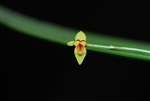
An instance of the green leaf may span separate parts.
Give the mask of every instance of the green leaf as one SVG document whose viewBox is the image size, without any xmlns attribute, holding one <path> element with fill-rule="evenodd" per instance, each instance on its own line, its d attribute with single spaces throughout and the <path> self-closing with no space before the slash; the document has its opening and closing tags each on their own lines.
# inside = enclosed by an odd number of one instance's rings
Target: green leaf
<svg viewBox="0 0 150 101">
<path fill-rule="evenodd" d="M 1 12 L 1 16 L 0 20 L 1 24 L 2 24 L 8 27 L 21 32 L 28 35 L 43 39 L 49 41 L 54 42 L 68 46 L 67 45 L 67 44 L 69 41 L 73 41 L 76 34 L 79 30 L 78 29 L 74 29 L 67 27 L 60 26 L 52 23 L 43 21 L 33 18 L 29 17 L 11 10 L 1 5 L 0 8 Z M 150 43 L 142 42 L 133 40 L 125 39 L 114 36 L 104 36 L 102 33 L 100 36 L 100 33 L 96 34 L 97 33 L 86 31 L 82 31 L 86 34 L 87 38 L 87 42 L 91 44 L 103 45 L 110 46 L 108 45 L 119 46 L 128 47 L 141 49 L 145 50 L 150 51 Z M 148 53 L 137 52 L 133 51 L 121 50 L 117 50 L 103 49 L 91 47 L 87 47 L 88 50 L 90 50 L 105 53 L 121 56 L 138 59 L 146 60 L 150 61 L 150 54 Z"/>
</svg>

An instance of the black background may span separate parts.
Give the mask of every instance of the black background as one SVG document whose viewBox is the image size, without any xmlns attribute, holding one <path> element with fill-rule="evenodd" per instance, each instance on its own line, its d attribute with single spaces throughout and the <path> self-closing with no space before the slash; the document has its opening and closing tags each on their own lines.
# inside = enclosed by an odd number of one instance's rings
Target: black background
<svg viewBox="0 0 150 101">
<path fill-rule="evenodd" d="M 74 47 L 69 47 L 49 42 L 39 39 L 28 36 L 2 25 L 1 26 L 2 31 L 1 36 L 1 91 L 2 101 L 20 101 L 24 100 L 41 101 L 56 101 L 70 99 L 70 100 L 74 99 L 81 100 L 85 99 L 94 100 L 110 100 L 117 99 L 122 100 L 134 101 L 138 99 L 144 99 L 148 97 L 150 92 L 148 81 L 149 81 L 149 63 L 145 61 L 127 58 L 111 55 L 100 53 L 93 52 L 89 51 L 82 65 L 80 66 L 78 65 L 73 53 Z M 149 33 L 150 35 L 149 26 L 149 14 L 150 2 L 80 2 L 65 2 L 55 1 L 57 2 L 47 1 L 6 1 L 2 0 L 2 5 L 26 15 L 42 20 L 59 24 L 64 26 L 85 30 L 102 33 L 109 35 L 149 42 Z"/>
</svg>

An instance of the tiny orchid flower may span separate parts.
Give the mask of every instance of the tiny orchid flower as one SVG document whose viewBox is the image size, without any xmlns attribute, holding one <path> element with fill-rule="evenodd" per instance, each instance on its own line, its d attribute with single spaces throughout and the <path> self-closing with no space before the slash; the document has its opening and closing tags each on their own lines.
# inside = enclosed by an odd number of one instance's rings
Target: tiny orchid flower
<svg viewBox="0 0 150 101">
<path fill-rule="evenodd" d="M 80 31 L 76 34 L 75 39 L 75 41 L 72 41 L 68 42 L 68 46 L 75 46 L 74 53 L 76 58 L 79 65 L 81 65 L 85 57 L 87 52 L 85 47 L 87 43 L 86 40 L 86 35 L 81 31 Z"/>
</svg>

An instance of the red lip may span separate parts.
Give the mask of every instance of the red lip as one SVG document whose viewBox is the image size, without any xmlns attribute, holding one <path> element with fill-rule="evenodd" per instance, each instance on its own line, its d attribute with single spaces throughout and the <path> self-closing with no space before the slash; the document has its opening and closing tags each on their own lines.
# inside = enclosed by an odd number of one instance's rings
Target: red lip
<svg viewBox="0 0 150 101">
<path fill-rule="evenodd" d="M 77 47 L 78 53 L 78 54 L 82 54 L 83 52 L 83 45 L 79 43 Z"/>
<path fill-rule="evenodd" d="M 75 40 L 79 42 L 77 46 L 76 45 L 77 49 L 78 55 L 82 55 L 83 53 L 84 46 L 83 46 L 81 42 L 87 42 L 85 40 L 81 40 L 77 39 L 78 40 Z"/>
</svg>

